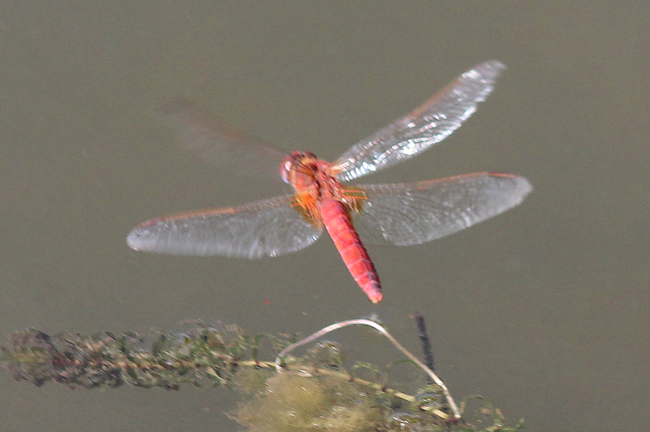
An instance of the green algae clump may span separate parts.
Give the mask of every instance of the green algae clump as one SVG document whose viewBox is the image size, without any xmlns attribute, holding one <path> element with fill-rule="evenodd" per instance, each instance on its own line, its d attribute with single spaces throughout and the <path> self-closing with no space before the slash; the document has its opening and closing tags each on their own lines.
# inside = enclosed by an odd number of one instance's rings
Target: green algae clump
<svg viewBox="0 0 650 432">
<path fill-rule="evenodd" d="M 242 404 L 234 417 L 239 423 L 247 428 L 249 432 L 294 432 L 309 431 L 354 432 L 375 431 L 384 422 L 387 410 L 375 396 L 375 392 L 354 383 L 344 377 L 325 375 L 313 375 L 302 373 L 285 371 L 275 375 L 267 380 L 265 389 L 253 395 L 252 400 Z"/>
</svg>

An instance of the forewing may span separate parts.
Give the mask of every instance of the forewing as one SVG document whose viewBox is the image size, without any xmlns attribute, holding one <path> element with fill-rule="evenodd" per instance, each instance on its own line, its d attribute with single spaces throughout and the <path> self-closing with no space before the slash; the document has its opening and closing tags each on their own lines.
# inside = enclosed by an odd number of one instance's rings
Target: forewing
<svg viewBox="0 0 650 432">
<path fill-rule="evenodd" d="M 280 165 L 287 153 L 267 143 L 248 136 L 241 131 L 212 117 L 192 102 L 183 98 L 179 98 L 155 110 L 153 116 L 168 125 L 176 132 L 178 139 L 183 146 L 197 153 L 210 163 L 237 173 L 274 180 L 280 182 Z"/>
<path fill-rule="evenodd" d="M 488 173 L 477 173 L 416 183 L 369 185 L 358 187 L 366 192 L 367 200 L 363 200 L 359 211 L 353 219 L 354 225 L 364 242 L 370 244 L 411 245 L 423 243 L 455 233 L 499 214 L 519 204 L 532 189 L 531 185 L 525 178 L 508 174 Z"/>
<path fill-rule="evenodd" d="M 498 61 L 487 61 L 464 73 L 422 105 L 409 114 L 397 120 L 370 136 L 358 142 L 341 156 L 334 164 L 334 169 L 339 171 L 338 178 L 342 181 L 347 181 L 393 165 L 416 155 L 447 137 L 475 112 L 478 103 L 484 101 L 493 89 L 495 80 L 506 67 Z"/>
<path fill-rule="evenodd" d="M 132 230 L 127 237 L 127 243 L 133 250 L 146 251 L 176 255 L 193 255 L 198 256 L 219 255 L 252 259 L 289 253 L 305 248 L 317 240 L 323 229 L 307 221 L 297 209 L 292 207 L 292 196 L 287 195 L 240 206 L 167 216 L 146 221 Z"/>
</svg>

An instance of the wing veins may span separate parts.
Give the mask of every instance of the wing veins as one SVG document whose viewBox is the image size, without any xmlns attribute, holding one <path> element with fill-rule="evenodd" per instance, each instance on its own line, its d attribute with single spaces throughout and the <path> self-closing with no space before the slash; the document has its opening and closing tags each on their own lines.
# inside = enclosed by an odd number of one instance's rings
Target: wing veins
<svg viewBox="0 0 650 432">
<path fill-rule="evenodd" d="M 285 195 L 240 206 L 177 214 L 152 219 L 139 225 L 131 231 L 127 238 L 127 242 L 132 249 L 175 255 L 188 255 L 201 256 L 218 255 L 254 259 L 266 256 L 275 256 L 296 251 L 306 247 L 315 241 L 321 235 L 322 227 L 315 226 L 301 215 L 299 211 L 291 207 L 293 195 Z"/>
<path fill-rule="evenodd" d="M 358 186 L 365 191 L 368 199 L 354 218 L 354 225 L 362 239 L 366 244 L 389 245 L 411 245 L 423 243 L 452 234 L 495 216 L 519 204 L 532 189 L 529 182 L 525 178 L 508 174 L 488 173 L 476 173 L 441 179 L 405 184 L 385 184 Z"/>
<path fill-rule="evenodd" d="M 497 61 L 489 61 L 478 65 L 463 74 L 412 112 L 398 119 L 366 138 L 359 141 L 341 156 L 332 166 L 339 172 L 338 177 L 340 181 L 348 181 L 390 166 L 417 155 L 431 146 L 443 140 L 457 129 L 468 118 L 476 111 L 477 104 L 485 100 L 494 88 L 494 83 L 505 66 Z"/>
</svg>

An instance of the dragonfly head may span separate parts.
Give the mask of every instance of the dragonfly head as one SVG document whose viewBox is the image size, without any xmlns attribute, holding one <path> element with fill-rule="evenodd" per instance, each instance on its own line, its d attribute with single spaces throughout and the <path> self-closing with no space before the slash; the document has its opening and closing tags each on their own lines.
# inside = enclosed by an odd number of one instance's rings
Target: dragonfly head
<svg viewBox="0 0 650 432">
<path fill-rule="evenodd" d="M 282 161 L 280 168 L 280 176 L 285 183 L 291 184 L 292 172 L 304 171 L 305 168 L 312 169 L 313 164 L 318 160 L 314 154 L 307 152 L 294 151 Z"/>
</svg>

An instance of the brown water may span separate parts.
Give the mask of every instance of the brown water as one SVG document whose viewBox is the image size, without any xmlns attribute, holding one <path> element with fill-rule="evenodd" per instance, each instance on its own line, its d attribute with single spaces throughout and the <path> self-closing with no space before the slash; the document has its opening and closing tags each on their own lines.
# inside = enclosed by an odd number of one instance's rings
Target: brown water
<svg viewBox="0 0 650 432">
<path fill-rule="evenodd" d="M 417 351 L 417 338 L 408 314 L 417 309 L 428 319 L 440 374 L 458 398 L 481 392 L 512 420 L 525 416 L 529 430 L 642 430 L 648 416 L 650 301 L 648 214 L 650 62 L 649 6 L 635 1 L 608 6 L 603 2 L 285 2 L 138 2 L 136 7 L 61 1 L 0 5 L 0 103 L 0 233 L 0 336 L 31 325 L 46 331 L 147 330 L 153 326 L 172 330 L 183 319 L 234 322 L 251 331 L 309 332 L 338 320 L 378 313 L 398 339 Z M 330 240 L 325 239 L 298 254 L 255 262 L 215 258 L 179 258 L 136 253 L 126 247 L 125 236 L 134 224 L 167 212 L 241 203 L 277 194 L 277 188 L 217 171 L 174 146 L 167 131 L 143 113 L 178 94 L 197 100 L 235 125 L 287 149 L 307 150 L 332 160 L 359 139 L 418 105 L 464 70 L 488 58 L 501 60 L 509 67 L 489 101 L 455 135 L 418 158 L 371 177 L 367 181 L 413 181 L 483 170 L 509 171 L 527 176 L 536 189 L 520 208 L 457 235 L 413 248 L 369 248 L 383 281 L 385 300 L 374 308 L 349 277 Z M 220 412 L 235 405 L 230 391 L 185 388 L 176 393 L 128 388 L 105 392 L 68 390 L 53 384 L 36 388 L 0 373 L 0 416 L 4 431 L 233 430 L 237 427 Z M 377 359 L 394 353 L 382 340 L 360 330 L 350 355 Z"/>
</svg>

